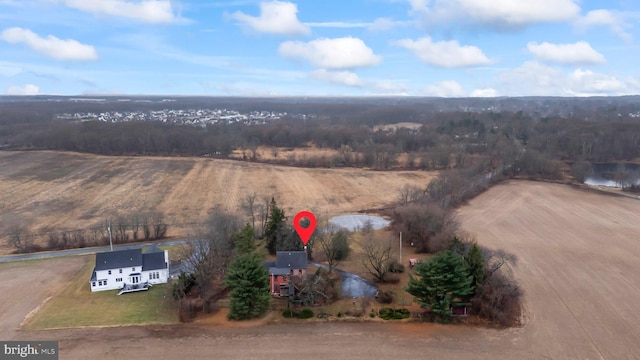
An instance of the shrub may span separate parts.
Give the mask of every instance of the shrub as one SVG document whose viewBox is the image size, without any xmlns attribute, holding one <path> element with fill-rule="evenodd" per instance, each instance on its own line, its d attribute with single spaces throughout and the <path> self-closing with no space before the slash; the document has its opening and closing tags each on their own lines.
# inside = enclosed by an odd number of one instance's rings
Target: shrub
<svg viewBox="0 0 640 360">
<path fill-rule="evenodd" d="M 404 308 L 398 309 L 386 308 L 382 308 L 379 312 L 379 317 L 385 320 L 398 320 L 408 318 L 410 317 L 410 313 L 408 309 Z"/>
<path fill-rule="evenodd" d="M 295 314 L 291 309 L 287 309 L 285 310 L 284 310 L 282 315 L 283 315 L 284 318 L 290 318 L 295 316 Z"/>
<path fill-rule="evenodd" d="M 480 287 L 476 289 L 476 294 L 472 301 L 472 311 L 479 316 L 501 326 L 508 326 L 518 323 L 520 316 L 520 300 L 522 292 L 518 285 L 500 273 L 495 273 L 486 279 L 484 284 Z"/>
<path fill-rule="evenodd" d="M 380 303 L 384 304 L 388 304 L 392 303 L 394 298 L 393 293 L 394 292 L 388 291 L 384 291 L 379 293 L 377 298 Z"/>
<path fill-rule="evenodd" d="M 342 313 L 340 312 L 338 312 L 337 315 L 338 318 L 341 318 L 342 317 Z"/>
<path fill-rule="evenodd" d="M 181 272 L 176 282 L 173 283 L 172 291 L 172 295 L 175 300 L 179 300 L 184 297 L 188 294 L 195 284 L 195 277 L 193 274 L 189 274 Z"/>
<path fill-rule="evenodd" d="M 308 319 L 313 317 L 314 315 L 313 311 L 310 309 L 304 309 L 299 313 L 298 317 L 301 319 Z"/>
<path fill-rule="evenodd" d="M 403 273 L 405 270 L 405 266 L 397 261 L 395 260 L 393 260 L 389 265 L 388 270 L 389 268 L 389 272 L 394 273 Z"/>
</svg>

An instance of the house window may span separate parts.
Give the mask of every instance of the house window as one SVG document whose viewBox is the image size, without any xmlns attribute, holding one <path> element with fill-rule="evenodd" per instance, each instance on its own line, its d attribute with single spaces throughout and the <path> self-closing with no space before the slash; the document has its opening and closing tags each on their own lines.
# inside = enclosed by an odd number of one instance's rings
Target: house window
<svg viewBox="0 0 640 360">
<path fill-rule="evenodd" d="M 116 282 L 122 282 L 122 278 L 116 278 Z"/>
<path fill-rule="evenodd" d="M 111 275 L 112 273 L 112 271 L 110 270 L 108 270 L 108 275 Z"/>
<path fill-rule="evenodd" d="M 96 281 L 92 282 L 92 286 L 95 287 L 96 286 L 96 282 L 94 282 Z"/>
<path fill-rule="evenodd" d="M 98 280 L 98 285 L 101 286 L 102 286 L 102 280 L 100 280 L 99 282 Z"/>
<path fill-rule="evenodd" d="M 133 266 L 132 271 L 135 271 L 135 267 L 134 268 Z"/>
<path fill-rule="evenodd" d="M 122 274 L 122 269 L 119 269 L 119 273 Z"/>
<path fill-rule="evenodd" d="M 107 280 L 104 280 L 104 284 L 106 287 L 107 283 Z"/>
</svg>

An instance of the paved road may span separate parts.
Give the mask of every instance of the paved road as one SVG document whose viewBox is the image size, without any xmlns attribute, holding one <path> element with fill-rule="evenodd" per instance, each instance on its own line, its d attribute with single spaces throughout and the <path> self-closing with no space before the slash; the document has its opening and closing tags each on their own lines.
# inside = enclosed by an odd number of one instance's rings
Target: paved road
<svg viewBox="0 0 640 360">
<path fill-rule="evenodd" d="M 97 247 L 63 250 L 39 253 L 21 254 L 17 255 L 1 256 L 0 259 L 0 263 L 5 262 L 38 259 L 52 258 L 75 255 L 81 255 L 110 251 L 110 246 L 103 246 L 101 247 Z M 181 245 L 191 241 L 191 239 L 184 239 L 180 240 L 175 240 L 163 242 L 154 242 L 140 243 L 121 245 L 114 245 L 113 250 L 125 250 L 136 249 L 154 245 L 161 246 Z"/>
</svg>

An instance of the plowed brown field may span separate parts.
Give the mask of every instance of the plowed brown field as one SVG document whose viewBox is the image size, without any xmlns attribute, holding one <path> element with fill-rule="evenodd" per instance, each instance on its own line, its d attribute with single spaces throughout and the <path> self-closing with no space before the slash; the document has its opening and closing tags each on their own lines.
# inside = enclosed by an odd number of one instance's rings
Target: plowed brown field
<svg viewBox="0 0 640 360">
<path fill-rule="evenodd" d="M 515 348 L 540 358 L 603 359 L 637 358 L 640 354 L 640 313 L 636 308 L 640 301 L 640 201 L 633 199 L 578 190 L 563 185 L 518 181 L 498 186 L 478 197 L 460 211 L 460 219 L 465 229 L 475 234 L 480 243 L 493 248 L 500 248 L 516 254 L 520 260 L 512 270 L 524 290 L 525 327 L 513 337 Z"/>
<path fill-rule="evenodd" d="M 199 158 L 109 157 L 70 153 L 50 152 L 0 152 L 0 239 L 4 245 L 10 227 L 17 223 L 25 225 L 33 232 L 40 233 L 53 230 L 84 229 L 100 225 L 106 217 L 128 216 L 141 212 L 158 211 L 164 214 L 166 222 L 170 224 L 170 236 L 189 236 L 190 224 L 204 221 L 212 208 L 219 207 L 238 212 L 245 197 L 255 192 L 260 203 L 265 196 L 273 196 L 289 215 L 304 209 L 313 211 L 320 216 L 332 216 L 350 212 L 382 207 L 396 201 L 399 189 L 406 185 L 426 186 L 435 173 L 416 171 L 370 171 L 359 169 L 310 169 L 235 161 Z M 4 246 L 0 250 L 5 253 L 11 250 Z"/>
</svg>

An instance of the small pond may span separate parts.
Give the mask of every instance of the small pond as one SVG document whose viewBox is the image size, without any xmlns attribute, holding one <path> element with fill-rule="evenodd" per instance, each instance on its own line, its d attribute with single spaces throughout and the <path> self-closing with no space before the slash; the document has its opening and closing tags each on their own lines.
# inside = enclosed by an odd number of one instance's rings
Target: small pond
<svg viewBox="0 0 640 360">
<path fill-rule="evenodd" d="M 377 216 L 358 214 L 347 214 L 343 215 L 334 217 L 329 220 L 330 224 L 344 228 L 350 231 L 357 231 L 363 228 L 367 222 L 370 222 L 375 230 L 381 229 L 387 227 L 391 222 L 383 218 Z"/>
<path fill-rule="evenodd" d="M 593 172 L 585 179 L 584 183 L 588 185 L 597 186 L 620 187 L 620 184 L 614 180 L 617 172 L 620 165 L 615 163 L 596 163 L 598 164 L 592 164 Z M 636 177 L 635 184 L 640 186 L 640 164 L 627 163 L 623 164 L 624 168 L 628 175 Z"/>
</svg>

